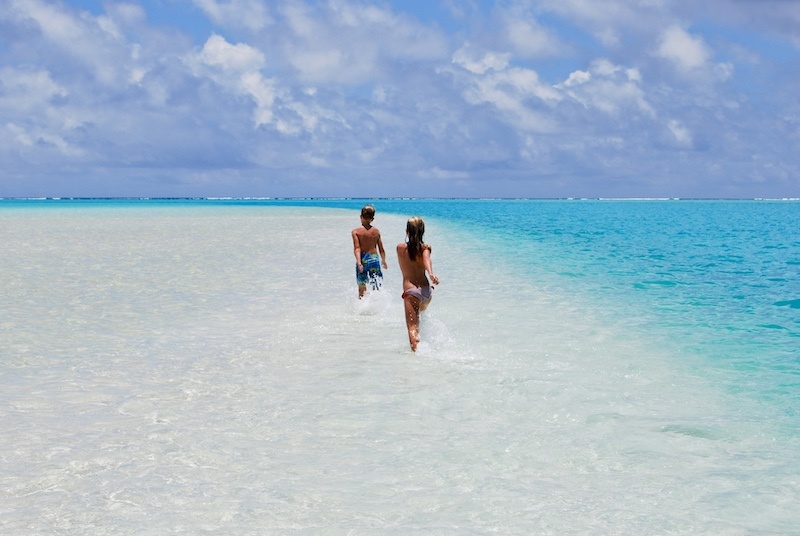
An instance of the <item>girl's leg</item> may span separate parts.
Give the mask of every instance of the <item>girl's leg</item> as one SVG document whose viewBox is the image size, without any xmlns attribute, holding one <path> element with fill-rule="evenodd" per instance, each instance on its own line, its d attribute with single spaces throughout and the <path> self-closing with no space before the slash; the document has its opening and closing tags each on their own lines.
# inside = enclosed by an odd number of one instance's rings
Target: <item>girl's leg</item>
<svg viewBox="0 0 800 536">
<path fill-rule="evenodd" d="M 405 314 L 410 344 L 412 351 L 416 351 L 417 346 L 419 342 L 419 299 L 412 297 L 406 297 L 404 301 Z"/>
</svg>

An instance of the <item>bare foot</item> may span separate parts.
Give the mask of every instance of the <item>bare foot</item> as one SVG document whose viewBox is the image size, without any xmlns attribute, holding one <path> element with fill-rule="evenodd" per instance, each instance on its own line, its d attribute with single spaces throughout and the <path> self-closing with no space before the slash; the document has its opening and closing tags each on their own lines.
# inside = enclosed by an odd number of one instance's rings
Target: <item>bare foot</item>
<svg viewBox="0 0 800 536">
<path fill-rule="evenodd" d="M 410 330 L 409 333 L 409 339 L 412 351 L 415 352 L 417 348 L 417 346 L 420 341 L 420 339 L 417 331 L 415 330 Z"/>
</svg>

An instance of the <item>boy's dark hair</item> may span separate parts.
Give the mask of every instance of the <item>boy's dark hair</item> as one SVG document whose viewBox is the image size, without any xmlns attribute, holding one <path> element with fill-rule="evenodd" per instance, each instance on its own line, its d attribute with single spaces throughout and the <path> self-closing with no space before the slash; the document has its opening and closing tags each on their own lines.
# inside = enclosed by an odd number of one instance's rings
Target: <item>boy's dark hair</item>
<svg viewBox="0 0 800 536">
<path fill-rule="evenodd" d="M 374 219 L 375 213 L 375 208 L 371 205 L 367 205 L 362 208 L 361 212 L 361 216 L 367 219 Z"/>
</svg>

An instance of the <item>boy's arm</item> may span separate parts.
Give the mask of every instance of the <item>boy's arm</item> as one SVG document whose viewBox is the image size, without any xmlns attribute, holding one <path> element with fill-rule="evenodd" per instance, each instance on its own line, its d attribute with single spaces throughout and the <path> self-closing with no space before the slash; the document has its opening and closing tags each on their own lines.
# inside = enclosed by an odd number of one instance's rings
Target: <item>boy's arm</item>
<svg viewBox="0 0 800 536">
<path fill-rule="evenodd" d="M 380 238 L 380 234 L 378 237 L 377 246 L 380 254 L 382 266 L 384 269 L 388 269 L 385 252 L 381 237 Z"/>
<path fill-rule="evenodd" d="M 363 271 L 363 266 L 361 262 L 361 248 L 359 239 L 355 229 L 351 233 L 353 240 L 354 250 L 353 250 L 358 270 L 361 272 Z"/>
</svg>

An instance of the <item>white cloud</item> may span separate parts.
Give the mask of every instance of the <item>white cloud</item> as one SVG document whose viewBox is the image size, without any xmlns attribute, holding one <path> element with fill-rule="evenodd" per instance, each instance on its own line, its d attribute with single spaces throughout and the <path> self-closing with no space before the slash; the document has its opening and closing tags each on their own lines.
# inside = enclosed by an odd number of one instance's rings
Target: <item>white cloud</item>
<svg viewBox="0 0 800 536">
<path fill-rule="evenodd" d="M 84 150 L 71 144 L 60 135 L 51 132 L 45 129 L 34 127 L 29 128 L 13 123 L 7 123 L 3 131 L 0 135 L 0 139 L 5 138 L 13 142 L 7 144 L 6 149 L 16 146 L 16 148 L 21 149 L 23 153 L 37 148 L 45 152 L 54 151 L 68 157 L 73 157 L 82 156 L 85 152 Z"/>
<path fill-rule="evenodd" d="M 703 82 L 726 81 L 733 75 L 734 67 L 730 62 L 712 63 L 713 52 L 706 44 L 702 37 L 693 35 L 676 24 L 666 29 L 660 37 L 658 47 L 653 54 L 668 61 L 676 68 L 678 72 L 691 77 L 696 81 Z"/>
<path fill-rule="evenodd" d="M 10 67 L 2 67 L 0 71 L 0 86 L 2 90 L 0 94 L 0 108 L 15 113 L 36 113 L 43 107 L 48 107 L 53 99 L 59 97 L 65 97 L 69 94 L 66 89 L 54 81 L 48 71 L 40 69 L 36 70 L 19 69 Z"/>
<path fill-rule="evenodd" d="M 44 35 L 56 42 L 67 45 L 83 40 L 86 32 L 84 28 L 75 17 L 61 10 L 58 6 L 34 0 L 11 0 L 10 5 L 12 11 L 19 19 L 32 21 L 36 23 Z"/>
<path fill-rule="evenodd" d="M 613 48 L 629 46 L 625 39 L 626 33 L 630 31 L 648 33 L 654 29 L 669 9 L 670 0 L 604 0 L 601 4 L 595 0 L 544 0 L 538 3 L 538 8 L 543 11 L 553 12 L 579 26 L 585 28 L 606 47 Z"/>
<path fill-rule="evenodd" d="M 183 10 L 189 16 L 164 24 L 161 2 L 92 4 L 93 12 L 77 7 L 77 0 L 0 0 L 0 29 L 3 54 L 0 60 L 0 169 L 42 184 L 63 169 L 90 177 L 95 166 L 117 166 L 121 175 L 141 177 L 141 194 L 167 176 L 204 177 L 203 187 L 215 184 L 208 169 L 240 169 L 244 184 L 260 185 L 265 175 L 300 176 L 317 168 L 325 171 L 287 194 L 313 195 L 318 184 L 334 195 L 358 175 L 454 179 L 430 182 L 433 193 L 448 195 L 468 183 L 480 194 L 482 178 L 517 173 L 507 194 L 534 193 L 528 177 L 548 175 L 564 185 L 568 175 L 647 176 L 650 170 L 677 182 L 714 162 L 719 177 L 748 177 L 757 166 L 766 185 L 779 172 L 764 162 L 786 162 L 784 176 L 797 177 L 797 120 L 800 115 L 792 73 L 800 68 L 790 38 L 800 28 L 787 3 L 770 2 L 770 14 L 751 1 L 713 0 L 708 6 L 671 0 L 558 0 L 493 2 L 491 12 L 458 2 L 464 17 L 430 22 L 400 1 L 354 0 L 198 0 L 169 3 L 171 11 Z M 741 156 L 755 146 L 764 157 L 759 163 Z M 670 150 L 694 147 L 677 162 Z M 406 183 L 399 181 L 391 193 L 402 193 Z M 783 24 L 772 32 L 768 21 Z M 218 34 L 202 34 L 213 26 Z"/>
<path fill-rule="evenodd" d="M 200 61 L 207 65 L 221 68 L 224 71 L 243 72 L 259 70 L 264 66 L 265 60 L 263 53 L 255 48 L 243 43 L 239 43 L 235 45 L 230 44 L 221 36 L 214 34 L 205 43 L 199 57 Z"/>
<path fill-rule="evenodd" d="M 337 113 L 331 110 L 326 109 L 313 102 L 303 102 L 296 100 L 286 104 L 286 110 L 293 113 L 288 114 L 284 114 L 277 127 L 280 132 L 289 135 L 297 135 L 303 132 L 320 132 L 324 135 L 328 125 L 333 124 L 342 127 L 346 129 L 350 128 L 345 119 Z"/>
<path fill-rule="evenodd" d="M 453 179 L 462 180 L 469 178 L 469 172 L 443 169 L 437 166 L 429 169 L 417 171 L 417 176 L 424 179 L 451 180 Z"/>
<path fill-rule="evenodd" d="M 260 31 L 272 24 L 273 20 L 263 2 L 259 0 L 231 0 L 227 1 L 207 0 L 193 0 L 194 4 L 205 12 L 214 23 L 220 26 L 235 28 L 244 28 L 254 32 Z"/>
<path fill-rule="evenodd" d="M 359 79 L 367 75 L 367 70 L 362 70 L 365 66 L 358 67 L 350 63 L 349 58 L 342 49 L 295 49 L 291 55 L 291 60 L 295 67 L 307 76 L 308 81 L 323 82 L 327 80 L 338 80 L 345 81 L 344 73 L 349 72 L 355 75 L 358 68 Z"/>
<path fill-rule="evenodd" d="M 656 52 L 657 55 L 670 61 L 680 69 L 686 71 L 702 68 L 706 65 L 711 56 L 711 52 L 705 44 L 702 38 L 693 36 L 679 26 L 671 26 L 662 34 L 658 48 Z"/>
<path fill-rule="evenodd" d="M 410 19 L 378 6 L 337 0 L 313 5 L 301 1 L 284 4 L 281 8 L 286 30 L 276 42 L 281 49 L 281 55 L 303 81 L 318 84 L 329 83 L 355 86 L 391 78 L 396 64 L 401 67 L 409 62 L 428 61 L 447 57 L 446 43 L 439 30 L 423 26 Z"/>
<path fill-rule="evenodd" d="M 531 19 L 527 20 L 513 19 L 508 22 L 507 31 L 508 39 L 515 53 L 522 57 L 531 58 L 554 55 L 562 46 L 554 32 L 543 27 L 534 20 Z"/>
<path fill-rule="evenodd" d="M 122 35 L 117 22 L 107 16 L 94 17 L 88 14 L 78 15 L 71 11 L 65 9 L 59 4 L 54 4 L 33 0 L 10 0 L 11 12 L 17 20 L 26 23 L 34 23 L 46 40 L 56 46 L 59 52 L 67 54 L 75 61 L 89 67 L 98 81 L 104 85 L 127 84 L 128 77 L 124 68 L 130 57 L 130 49 L 121 43 Z M 123 8 L 116 11 L 130 20 L 136 20 L 137 8 Z"/>
<path fill-rule="evenodd" d="M 230 44 L 221 36 L 214 34 L 205 43 L 202 50 L 189 56 L 186 60 L 198 76 L 207 76 L 221 86 L 234 94 L 247 95 L 255 102 L 256 106 L 253 116 L 255 126 L 270 125 L 274 120 L 273 107 L 276 97 L 275 82 L 264 77 L 259 70 L 265 65 L 264 55 L 258 50 L 244 43 Z"/>
<path fill-rule="evenodd" d="M 287 87 L 281 87 L 275 78 L 266 78 L 261 71 L 266 65 L 264 54 L 256 48 L 245 43 L 231 44 L 217 34 L 211 36 L 200 51 L 190 55 L 187 59 L 197 76 L 208 77 L 225 90 L 235 95 L 246 95 L 256 104 L 253 114 L 253 122 L 256 127 L 271 127 L 283 135 L 296 136 L 304 132 L 312 132 L 322 129 L 325 122 L 332 122 L 346 126 L 346 122 L 340 115 L 314 103 L 317 93 L 316 88 L 298 88 L 296 97 Z"/>
<path fill-rule="evenodd" d="M 463 95 L 466 102 L 473 105 L 489 104 L 498 112 L 505 122 L 525 132 L 552 132 L 557 126 L 549 116 L 550 108 L 563 98 L 558 90 L 540 80 L 538 73 L 531 69 L 510 66 L 511 54 L 481 49 L 476 45 L 466 43 L 453 54 L 452 63 L 462 69 L 455 72 L 464 85 Z"/>
<path fill-rule="evenodd" d="M 563 86 L 568 87 L 574 86 L 586 83 L 591 80 L 591 73 L 586 71 L 582 71 L 578 70 L 571 73 L 568 78 L 563 84 Z"/>
<path fill-rule="evenodd" d="M 606 59 L 599 59 L 592 62 L 588 72 L 579 70 L 570 74 L 566 81 L 555 87 L 562 90 L 565 94 L 581 104 L 586 108 L 596 109 L 608 115 L 616 116 L 624 110 L 644 113 L 647 117 L 654 117 L 656 112 L 653 106 L 649 103 L 641 83 L 641 75 L 637 69 L 618 66 Z"/>
<path fill-rule="evenodd" d="M 272 109 L 276 96 L 273 84 L 259 73 L 254 71 L 250 71 L 242 74 L 239 80 L 242 89 L 253 98 L 257 106 L 254 115 L 255 126 L 268 125 L 273 121 L 273 114 Z"/>
<path fill-rule="evenodd" d="M 0 71 L 0 115 L 6 119 L 5 132 L 6 138 L 12 146 L 29 148 L 40 147 L 45 151 L 54 151 L 69 156 L 80 156 L 86 152 L 68 141 L 66 137 L 74 130 L 82 127 L 86 123 L 87 115 L 60 104 L 70 97 L 66 88 L 54 81 L 49 71 L 2 67 Z"/>
<path fill-rule="evenodd" d="M 471 73 L 464 94 L 466 101 L 475 105 L 490 104 L 500 112 L 505 121 L 526 132 L 551 132 L 555 127 L 554 122 L 548 117 L 547 106 L 555 103 L 561 99 L 561 95 L 553 88 L 541 82 L 536 72 L 529 69 L 511 68 L 501 71 L 494 71 L 484 74 Z"/>
<path fill-rule="evenodd" d="M 394 18 L 390 12 L 379 7 L 366 4 L 357 5 L 341 0 L 329 0 L 329 8 L 335 15 L 342 25 L 354 28 L 358 28 L 364 25 L 374 25 L 391 26 L 394 22 Z"/>
<path fill-rule="evenodd" d="M 693 145 L 693 137 L 691 131 L 678 120 L 672 119 L 667 124 L 669 130 L 678 146 L 688 148 Z"/>
<path fill-rule="evenodd" d="M 723 81 L 727 80 L 733 76 L 734 71 L 734 67 L 732 63 L 728 62 L 722 62 L 724 63 L 719 63 L 714 66 L 712 73 L 717 80 Z"/>
<path fill-rule="evenodd" d="M 489 51 L 482 53 L 479 52 L 467 43 L 453 54 L 452 62 L 475 74 L 481 75 L 490 70 L 498 71 L 502 71 L 508 66 L 511 55 L 508 53 L 500 53 Z"/>
</svg>

